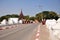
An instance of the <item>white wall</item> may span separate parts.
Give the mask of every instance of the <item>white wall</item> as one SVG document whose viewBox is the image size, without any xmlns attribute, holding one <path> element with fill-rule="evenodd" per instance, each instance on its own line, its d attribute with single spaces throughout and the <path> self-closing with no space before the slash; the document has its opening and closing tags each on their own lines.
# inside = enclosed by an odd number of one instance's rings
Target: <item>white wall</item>
<svg viewBox="0 0 60 40">
<path fill-rule="evenodd" d="M 46 24 L 48 29 L 49 29 L 51 35 L 52 35 L 57 39 L 59 40 L 60 38 L 60 17 L 57 21 L 55 20 L 46 20 Z"/>
<path fill-rule="evenodd" d="M 48 29 L 52 29 L 50 28 L 56 24 L 56 20 L 52 19 L 48 20 L 50 19 L 46 20 L 46 25 Z"/>
<path fill-rule="evenodd" d="M 1 23 L 1 25 L 6 25 L 7 22 L 5 18 Z"/>
<path fill-rule="evenodd" d="M 24 22 L 22 20 L 18 20 L 20 21 L 18 22 L 22 24 Z"/>
<path fill-rule="evenodd" d="M 8 20 L 8 24 L 14 24 L 18 23 L 18 18 L 9 18 Z"/>
<path fill-rule="evenodd" d="M 53 34 L 60 39 L 60 23 L 58 23 L 52 27 L 53 29 Z"/>
<path fill-rule="evenodd" d="M 57 21 L 57 23 L 60 23 L 60 17 Z"/>
</svg>

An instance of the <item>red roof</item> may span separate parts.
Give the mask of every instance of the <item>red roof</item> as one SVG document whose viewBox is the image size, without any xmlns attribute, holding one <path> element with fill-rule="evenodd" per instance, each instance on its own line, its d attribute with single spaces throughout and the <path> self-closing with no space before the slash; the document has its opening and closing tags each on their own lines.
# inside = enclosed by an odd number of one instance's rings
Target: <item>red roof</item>
<svg viewBox="0 0 60 40">
<path fill-rule="evenodd" d="M 21 12 L 19 16 L 19 19 L 23 19 L 24 17 L 22 10 L 21 11 Z"/>
</svg>

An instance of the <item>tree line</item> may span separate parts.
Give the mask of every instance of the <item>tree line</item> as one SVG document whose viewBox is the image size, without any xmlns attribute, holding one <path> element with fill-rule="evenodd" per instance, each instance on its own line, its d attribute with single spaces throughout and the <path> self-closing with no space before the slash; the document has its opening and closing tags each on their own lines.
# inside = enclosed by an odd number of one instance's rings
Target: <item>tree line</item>
<svg viewBox="0 0 60 40">
<path fill-rule="evenodd" d="M 59 18 L 57 13 L 56 13 L 52 11 L 42 11 L 44 12 L 40 12 L 36 14 L 36 15 L 31 17 L 28 15 L 24 16 L 24 19 L 29 20 L 33 20 L 34 22 L 35 19 L 39 21 L 42 21 L 42 19 L 56 19 L 57 20 Z M 15 14 L 11 14 L 13 15 L 7 15 L 0 17 L 0 22 L 4 19 L 6 19 L 8 21 L 9 18 L 19 18 L 19 15 Z"/>
</svg>

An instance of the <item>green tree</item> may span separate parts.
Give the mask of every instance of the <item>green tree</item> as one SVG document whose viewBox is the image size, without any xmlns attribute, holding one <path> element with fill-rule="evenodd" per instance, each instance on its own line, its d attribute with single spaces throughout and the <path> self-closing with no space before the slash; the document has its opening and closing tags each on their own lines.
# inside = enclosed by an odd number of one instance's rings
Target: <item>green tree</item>
<svg viewBox="0 0 60 40">
<path fill-rule="evenodd" d="M 51 19 L 56 19 L 57 20 L 59 18 L 57 14 L 58 13 L 56 13 L 52 11 L 49 12 L 49 13 L 51 16 L 50 15 Z"/>
<path fill-rule="evenodd" d="M 13 15 L 7 15 L 0 17 L 0 22 L 5 19 L 8 21 L 9 18 L 18 18 L 19 16 L 15 14 L 11 14 Z"/>
<path fill-rule="evenodd" d="M 36 14 L 36 19 L 37 17 L 38 21 L 41 21 L 43 19 L 56 19 L 57 21 L 58 17 L 57 13 L 56 13 L 52 11 L 43 11 L 43 12 Z"/>
<path fill-rule="evenodd" d="M 31 18 L 29 19 L 34 21 L 36 18 L 34 17 L 29 17 Z"/>
<path fill-rule="evenodd" d="M 29 20 L 29 15 L 25 16 L 24 15 L 24 19 Z"/>
</svg>

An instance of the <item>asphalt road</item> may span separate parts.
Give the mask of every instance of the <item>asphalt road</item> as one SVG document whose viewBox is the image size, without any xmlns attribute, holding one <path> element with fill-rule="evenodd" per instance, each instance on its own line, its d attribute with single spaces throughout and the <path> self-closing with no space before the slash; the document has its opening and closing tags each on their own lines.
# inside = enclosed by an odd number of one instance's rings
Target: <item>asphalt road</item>
<svg viewBox="0 0 60 40">
<path fill-rule="evenodd" d="M 9 29 L 4 30 L 0 30 L 0 40 L 33 40 L 33 37 L 36 32 L 36 30 L 39 24 L 19 24 L 21 25 L 17 25 L 17 27 Z"/>
</svg>

